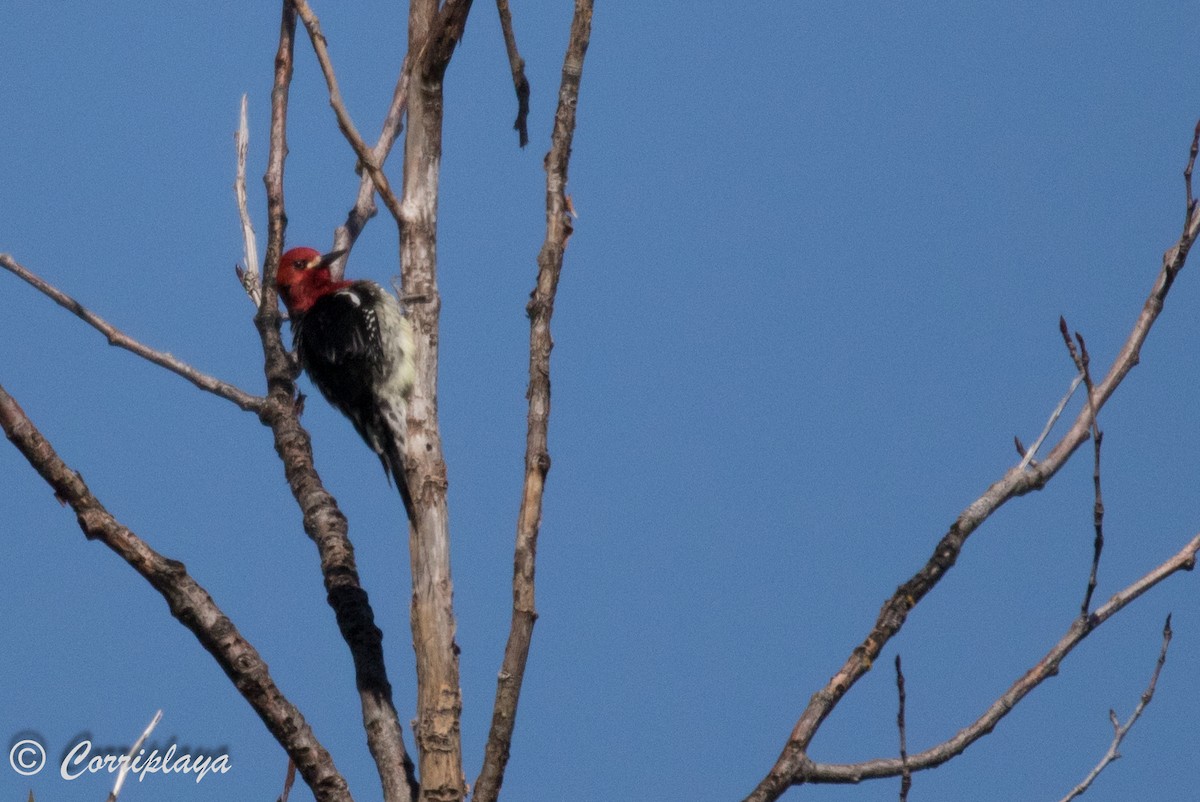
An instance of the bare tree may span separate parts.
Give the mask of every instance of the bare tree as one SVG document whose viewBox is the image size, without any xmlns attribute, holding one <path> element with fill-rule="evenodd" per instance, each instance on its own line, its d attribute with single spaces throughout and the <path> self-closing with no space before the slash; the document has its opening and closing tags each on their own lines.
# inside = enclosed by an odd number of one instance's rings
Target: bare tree
<svg viewBox="0 0 1200 802">
<path fill-rule="evenodd" d="M 551 319 L 573 218 L 567 180 L 583 66 L 591 31 L 592 0 L 576 0 L 546 159 L 545 234 L 537 260 L 537 279 L 526 310 L 530 320 L 527 438 L 515 544 L 511 625 L 502 659 L 482 764 L 472 787 L 467 784 L 462 752 L 462 699 L 452 589 L 447 471 L 439 427 L 437 393 L 440 299 L 437 268 L 437 216 L 443 121 L 443 83 L 472 8 L 471 0 L 411 0 L 407 47 L 380 135 L 373 146 L 362 138 L 342 97 L 329 44 L 309 0 L 283 0 L 271 95 L 270 148 L 266 176 L 268 224 L 265 259 L 260 274 L 244 189 L 245 127 L 239 141 L 239 192 L 247 256 L 239 278 L 253 301 L 263 356 L 265 393 L 247 392 L 132 338 L 7 254 L 0 255 L 0 265 L 69 310 L 116 344 L 254 415 L 269 429 L 307 533 L 317 547 L 328 600 L 353 661 L 364 731 L 386 801 L 497 799 L 502 787 L 537 610 L 534 595 L 535 562 L 549 455 Z M 900 778 L 900 798 L 906 800 L 918 773 L 955 758 L 993 729 L 1091 633 L 1158 583 L 1195 565 L 1199 535 L 1101 604 L 1092 605 L 1104 545 L 1100 413 L 1134 365 L 1200 230 L 1200 215 L 1190 182 L 1200 139 L 1198 124 L 1185 171 L 1186 207 L 1183 231 L 1169 251 L 1133 329 L 1104 375 L 1094 374 L 1085 339 L 1062 322 L 1062 337 L 1078 376 L 1036 442 L 1027 448 L 1017 440 L 1017 461 L 959 515 L 925 564 L 884 602 L 874 626 L 802 711 L 774 764 L 746 799 L 765 802 L 798 785 Z M 275 282 L 286 233 L 285 179 L 289 99 L 297 34 L 302 29 L 315 52 L 336 122 L 361 168 L 361 181 L 346 220 L 333 233 L 335 247 L 350 250 L 382 201 L 397 229 L 403 296 L 416 332 L 417 379 L 410 405 L 405 463 L 415 509 L 408 526 L 412 579 L 411 623 L 418 693 L 414 720 L 415 762 L 409 755 L 383 655 L 381 631 L 358 571 L 346 519 L 317 471 L 296 385 L 298 367 L 283 343 Z M 899 656 L 896 661 L 898 754 L 850 764 L 817 763 L 807 755 L 810 742 L 841 701 L 872 667 L 913 610 L 952 568 L 975 530 L 1008 501 L 1045 487 L 1089 438 L 1093 445 L 1095 550 L 1080 612 L 1053 646 L 971 723 L 943 742 L 913 754 L 907 750 L 904 677 Z M 300 711 L 277 687 L 260 655 L 180 562 L 161 554 L 114 517 L 74 469 L 65 463 L 12 396 L 0 386 L 0 424 L 17 449 L 77 516 L 81 530 L 119 555 L 162 595 L 173 614 L 212 655 L 281 746 L 318 801 L 352 798 L 330 750 L 317 740 Z M 529 89 L 507 0 L 496 0 L 518 107 L 515 125 L 521 147 L 528 141 Z M 1172 634 L 1168 617 L 1158 658 L 1140 703 L 1124 725 L 1113 713 L 1114 739 L 1108 752 L 1065 798 L 1078 797 L 1116 756 L 1118 747 L 1153 696 Z M 1071 394 L 1082 385 L 1087 402 L 1058 441 L 1046 443 Z M 407 120 L 398 190 L 383 167 Z"/>
<path fill-rule="evenodd" d="M 473 4 L 468 0 L 414 0 L 410 5 L 408 46 L 381 137 L 373 149 L 359 135 L 342 100 L 327 43 L 317 16 L 306 0 L 284 0 L 271 101 L 270 153 L 267 173 L 268 225 L 265 267 L 259 280 L 248 213 L 242 210 L 248 264 L 238 275 L 258 307 L 255 322 L 262 338 L 267 394 L 250 394 L 132 339 L 5 254 L 0 264 L 78 315 L 117 344 L 256 414 L 271 429 L 288 483 L 304 515 L 305 530 L 318 547 L 329 600 L 354 661 L 365 730 L 386 800 L 454 800 L 467 796 L 461 752 L 461 699 L 450 571 L 446 471 L 438 429 L 436 387 L 438 359 L 437 212 L 442 130 L 442 83 Z M 282 253 L 286 224 L 284 181 L 288 106 L 298 19 L 302 22 L 326 80 L 337 123 L 359 159 L 363 174 L 360 192 L 334 242 L 348 250 L 374 212 L 376 193 L 390 212 L 399 233 L 404 296 L 417 337 L 417 383 L 410 404 L 407 469 L 416 507 L 409 538 L 413 581 L 412 623 L 418 685 L 415 732 L 420 778 L 408 756 L 381 649 L 381 634 L 359 577 L 345 519 L 315 470 L 309 437 L 299 423 L 295 364 L 283 344 L 274 276 Z M 529 311 L 531 320 L 528 470 L 518 526 L 512 635 L 506 652 L 482 777 L 494 799 L 502 780 L 533 623 L 533 563 L 548 456 L 550 319 L 570 226 L 566 183 L 580 81 L 591 26 L 592 0 L 577 0 L 547 163 L 546 234 Z M 0 417 L 8 436 L 63 500 L 75 508 L 86 536 L 101 540 L 135 567 L 167 600 L 173 612 L 211 652 L 282 745 L 318 800 L 350 799 L 345 784 L 324 747 L 316 742 L 298 710 L 278 691 L 259 656 L 180 563 L 160 555 L 109 514 L 74 471 L 64 464 L 16 403 L 0 387 Z M 527 142 L 528 84 L 523 74 L 507 2 L 497 4 L 513 68 L 521 146 Z M 402 118 L 408 120 L 401 194 L 397 195 L 381 167 L 399 133 Z M 239 138 L 239 199 L 244 205 L 245 107 Z"/>
</svg>

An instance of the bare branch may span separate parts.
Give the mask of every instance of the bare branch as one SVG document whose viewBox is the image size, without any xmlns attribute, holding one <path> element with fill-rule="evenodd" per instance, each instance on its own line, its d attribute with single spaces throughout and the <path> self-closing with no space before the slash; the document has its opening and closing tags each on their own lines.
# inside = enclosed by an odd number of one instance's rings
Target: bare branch
<svg viewBox="0 0 1200 802">
<path fill-rule="evenodd" d="M 905 685 L 905 680 L 902 669 L 901 658 L 897 653 L 895 660 L 896 681 L 898 694 L 898 706 L 897 723 L 899 735 L 899 753 L 901 764 L 901 784 L 899 798 L 900 802 L 907 802 L 908 796 L 912 783 L 911 769 L 908 764 L 905 711 L 906 700 Z"/>
<path fill-rule="evenodd" d="M 156 712 L 149 724 L 128 751 L 112 790 L 107 798 L 107 802 L 116 802 L 129 772 L 135 755 L 163 717 L 161 709 Z"/>
<path fill-rule="evenodd" d="M 264 177 L 268 203 L 268 236 L 262 304 L 255 320 L 262 341 L 269 394 L 260 419 L 271 428 L 288 484 L 303 514 L 304 531 L 317 544 L 328 602 L 334 611 L 340 631 L 352 655 L 368 746 L 375 760 L 386 802 L 408 802 L 416 797 L 416 782 L 412 763 L 407 754 L 383 658 L 382 635 L 375 622 L 367 594 L 361 585 L 346 521 L 335 500 L 326 490 L 314 466 L 310 438 L 297 419 L 295 368 L 282 343 L 275 277 L 282 251 L 286 221 L 284 198 L 284 168 L 286 157 L 286 118 L 292 70 L 296 16 L 290 0 L 285 0 L 272 97 L 271 138 L 267 172 Z"/>
<path fill-rule="evenodd" d="M 909 613 L 954 565 L 969 536 L 993 513 L 1011 499 L 1044 487 L 1088 436 L 1093 419 L 1130 370 L 1139 362 L 1141 347 L 1162 310 L 1166 298 L 1200 230 L 1200 214 L 1193 212 L 1181 237 L 1164 255 L 1162 268 L 1132 330 L 1103 380 L 1094 387 L 1089 406 L 1080 412 L 1070 428 L 1042 461 L 1026 470 L 1018 463 L 964 510 L 935 548 L 930 560 L 883 604 L 874 628 L 824 687 L 815 693 L 793 729 L 776 763 L 748 797 L 746 802 L 766 802 L 777 799 L 790 785 L 805 782 L 812 774 L 807 749 L 819 726 L 852 687 L 871 667 L 888 641 L 901 629 Z M 1089 622 L 1081 618 L 1077 625 L 1087 627 Z"/>
<path fill-rule="evenodd" d="M 285 782 L 281 793 L 276 802 L 287 802 L 295 780 L 296 768 L 294 762 L 289 759 L 287 771 L 285 777 Z"/>
<path fill-rule="evenodd" d="M 188 380 L 200 389 L 230 401 L 245 411 L 260 412 L 265 402 L 264 398 L 252 395 L 228 383 L 203 373 L 168 353 L 158 351 L 130 337 L 68 295 L 42 279 L 19 263 L 10 254 L 0 254 L 0 265 L 105 335 L 110 345 L 120 347 L 133 353 Z"/>
<path fill-rule="evenodd" d="M 857 783 L 864 780 L 901 776 L 906 765 L 910 771 L 924 770 L 941 765 L 961 753 L 973 743 L 993 731 L 997 725 L 1024 697 L 1045 680 L 1057 674 L 1064 658 L 1097 628 L 1146 592 L 1175 573 L 1194 570 L 1200 546 L 1200 534 L 1190 540 L 1179 552 L 1112 597 L 1087 618 L 1076 617 L 1063 637 L 1027 672 L 990 706 L 981 717 L 947 741 L 909 757 L 906 762 L 898 758 L 877 759 L 854 764 L 823 764 L 805 760 L 796 782 L 829 783 Z"/>
<path fill-rule="evenodd" d="M 1119 748 L 1122 742 L 1153 698 L 1159 676 L 1165 663 L 1172 634 L 1171 625 L 1171 617 L 1169 614 L 1163 627 L 1162 642 L 1156 664 L 1146 690 L 1142 694 L 1138 704 L 1124 725 L 1120 724 L 1114 711 L 1110 710 L 1110 716 L 1114 729 L 1114 737 L 1105 755 L 1101 760 L 1078 785 L 1062 798 L 1061 802 L 1068 802 L 1083 794 L 1106 767 L 1120 757 Z"/>
<path fill-rule="evenodd" d="M 394 91 L 392 100 L 384 120 L 379 138 L 371 152 L 373 163 L 382 168 L 403 126 L 402 122 L 407 108 L 409 88 L 414 65 L 423 63 L 431 48 L 430 35 L 426 36 L 418 47 L 409 50 L 403 61 Z M 355 203 L 343 224 L 335 229 L 333 249 L 350 251 L 367 222 L 375 215 L 377 210 L 374 202 L 375 183 L 369 170 L 363 169 Z M 345 257 L 333 266 L 334 279 L 338 279 L 346 262 Z M 444 31 L 436 29 L 430 33 L 446 35 Z"/>
<path fill-rule="evenodd" d="M 259 279 L 257 247 L 256 238 L 248 208 L 246 185 L 246 164 L 249 140 L 248 111 L 248 102 L 247 95 L 243 94 L 240 105 L 239 126 L 235 139 L 237 166 L 235 181 L 235 193 L 243 236 L 244 254 L 244 267 L 238 271 L 239 280 L 257 309 L 261 302 L 261 288 Z"/>
<path fill-rule="evenodd" d="M 1070 399 L 1083 380 L 1083 374 L 1077 374 L 1073 380 L 1067 392 L 1060 401 L 1048 420 L 1038 437 L 1029 449 L 1024 449 L 1018 439 L 1016 440 L 1018 452 L 1023 459 L 1018 467 L 1022 471 L 1031 464 L 1036 454 L 1062 413 Z"/>
<path fill-rule="evenodd" d="M 509 0 L 496 0 L 498 12 L 518 103 L 518 112 L 513 125 L 519 136 L 519 147 L 524 148 L 528 143 L 528 126 L 527 122 L 529 111 L 530 85 L 524 71 L 525 63 L 521 57 L 518 49 L 513 26 Z"/>
<path fill-rule="evenodd" d="M 333 66 L 329 56 L 327 42 L 320 28 L 319 20 L 305 0 L 290 0 L 305 26 L 327 84 L 330 97 L 330 104 L 334 111 L 341 131 L 355 152 L 364 171 L 369 175 L 385 205 L 397 220 L 401 219 L 400 202 L 392 190 L 389 182 L 373 152 L 361 137 L 351 119 L 341 96 Z"/>
<path fill-rule="evenodd" d="M 1100 464 L 1103 433 L 1098 426 L 1097 411 L 1095 400 L 1095 388 L 1090 371 L 1090 358 L 1085 341 L 1080 333 L 1075 332 L 1073 341 L 1064 317 L 1060 316 L 1059 326 L 1061 335 L 1069 354 L 1086 386 L 1088 397 L 1087 410 L 1090 417 L 1094 459 L 1093 472 L 1094 493 L 1093 520 L 1095 533 L 1093 559 L 1084 598 L 1081 607 L 1081 615 L 1086 617 L 1090 608 L 1091 600 L 1097 585 L 1098 568 L 1104 545 L 1103 526 L 1104 509 L 1102 498 Z"/>
<path fill-rule="evenodd" d="M 1104 507 L 1101 486 L 1101 450 L 1104 432 L 1098 426 L 1098 411 L 1095 406 L 1094 399 L 1095 388 L 1090 372 L 1090 357 L 1083 338 L 1077 331 L 1075 336 L 1079 346 L 1078 364 L 1088 393 L 1088 407 L 1090 412 L 1093 447 L 1093 473 L 1094 495 L 1093 513 L 1094 539 L 1093 559 L 1084 599 L 1081 606 L 1081 615 L 1087 617 L 1090 608 L 1092 598 L 1097 585 L 1098 570 L 1104 544 L 1103 520 L 1104 516 Z"/>
<path fill-rule="evenodd" d="M 180 562 L 164 557 L 116 520 L 94 496 L 79 474 L 65 464 L 11 396 L 0 386 L 0 425 L 10 440 L 51 487 L 59 499 L 74 510 L 85 537 L 101 541 L 144 577 L 165 599 L 173 616 L 191 631 L 213 657 L 295 763 L 317 800 L 324 802 L 350 802 L 351 797 L 327 750 L 318 742 L 298 709 L 285 697 L 272 680 L 266 663 Z"/>
<path fill-rule="evenodd" d="M 385 117 L 379 138 L 372 152 L 373 159 L 381 168 L 402 128 L 402 120 L 407 107 L 408 89 L 411 77 L 411 52 L 404 58 L 391 103 Z M 355 203 L 348 214 L 345 222 L 334 231 L 333 249 L 350 252 L 366 223 L 376 214 L 374 182 L 369 172 L 363 170 Z M 341 270 L 348 260 L 344 258 L 334 265 L 333 274 L 334 280 L 341 279 Z"/>
<path fill-rule="evenodd" d="M 497 798 L 507 763 L 533 627 L 537 617 L 534 588 L 535 562 L 545 483 L 550 466 L 547 435 L 550 409 L 550 355 L 553 344 L 550 325 L 565 249 L 573 231 L 566 192 L 570 156 L 584 59 L 590 38 L 593 0 L 577 0 L 564 63 L 550 151 L 544 161 L 547 174 L 546 207 L 546 235 L 539 255 L 537 283 L 527 307 L 530 324 L 530 347 L 527 439 L 522 499 L 518 520 L 514 560 L 512 623 L 498 680 L 493 716 L 481 772 L 476 782 L 475 802 L 493 802 Z"/>
<path fill-rule="evenodd" d="M 1185 225 L 1185 233 L 1190 223 L 1196 204 L 1192 189 L 1192 179 L 1195 162 L 1200 149 L 1200 121 L 1197 121 L 1190 150 L 1189 159 L 1184 172 L 1186 196 Z"/>
</svg>

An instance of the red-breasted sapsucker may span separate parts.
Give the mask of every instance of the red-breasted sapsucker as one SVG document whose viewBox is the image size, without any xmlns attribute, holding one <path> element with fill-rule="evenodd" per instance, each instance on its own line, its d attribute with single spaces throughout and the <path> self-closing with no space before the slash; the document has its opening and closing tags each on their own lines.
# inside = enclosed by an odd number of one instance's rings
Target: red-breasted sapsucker
<svg viewBox="0 0 1200 802">
<path fill-rule="evenodd" d="M 361 437 L 379 457 L 386 472 L 396 484 L 410 518 L 413 510 L 404 472 L 403 450 L 406 427 L 406 404 L 415 380 L 412 328 L 395 296 L 370 280 L 332 280 L 329 266 L 345 252 L 337 251 L 322 255 L 316 249 L 294 247 L 282 256 L 275 282 L 291 320 L 294 347 L 303 369 L 329 403 L 348 417 Z"/>
</svg>

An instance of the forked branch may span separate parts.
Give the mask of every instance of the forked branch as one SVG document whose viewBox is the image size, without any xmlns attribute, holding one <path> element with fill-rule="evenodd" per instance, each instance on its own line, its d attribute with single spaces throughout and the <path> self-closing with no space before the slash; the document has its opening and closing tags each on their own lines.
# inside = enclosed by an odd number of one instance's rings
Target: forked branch
<svg viewBox="0 0 1200 802">
<path fill-rule="evenodd" d="M 775 764 L 747 798 L 747 802 L 766 802 L 777 799 L 789 786 L 814 779 L 806 749 L 822 723 L 854 685 L 869 670 L 888 641 L 901 629 L 909 613 L 937 584 L 954 565 L 969 536 L 1002 505 L 1014 498 L 1044 487 L 1088 436 L 1095 416 L 1140 358 L 1140 349 L 1163 308 L 1164 302 L 1200 231 L 1200 214 L 1189 198 L 1188 218 L 1178 242 L 1164 254 L 1162 266 L 1131 332 L 1105 376 L 1090 392 L 1089 403 L 1078 415 L 1069 430 L 1039 463 L 1026 467 L 1024 460 L 1007 472 L 962 512 L 936 547 L 929 561 L 883 604 L 874 627 L 827 684 L 814 694 L 797 722 Z M 1088 619 L 1079 619 L 1077 626 L 1088 627 Z M 1185 175 L 1190 187 L 1191 161 Z"/>
<path fill-rule="evenodd" d="M 355 152 L 362 168 L 369 176 L 385 205 L 396 219 L 400 219 L 400 202 L 393 191 L 376 155 L 361 137 L 351 118 L 341 95 L 336 76 L 328 50 L 327 42 L 321 30 L 319 20 L 306 0 L 290 0 L 305 27 L 327 84 L 331 106 L 335 113 L 339 128 Z"/>
<path fill-rule="evenodd" d="M 1165 663 L 1170 642 L 1172 637 L 1171 616 L 1168 615 L 1162 631 L 1162 642 L 1158 658 L 1147 688 L 1143 692 L 1136 707 L 1125 723 L 1121 724 L 1113 710 L 1108 711 L 1114 730 L 1114 737 L 1101 761 L 1092 769 L 1084 779 L 1063 798 L 1060 802 L 1068 802 L 1082 795 L 1106 767 L 1120 757 L 1119 748 L 1124 739 L 1152 700 L 1158 680 Z"/>
<path fill-rule="evenodd" d="M 863 780 L 902 776 L 905 770 L 920 771 L 942 765 L 963 752 L 971 745 L 994 730 L 998 723 L 1037 686 L 1057 673 L 1064 658 L 1097 628 L 1149 590 L 1177 572 L 1193 570 L 1200 550 L 1200 534 L 1190 540 L 1179 552 L 1112 597 L 1087 618 L 1076 617 L 1062 638 L 1028 671 L 1017 680 L 976 720 L 948 740 L 905 759 L 891 758 L 872 760 L 854 764 L 834 764 L 818 763 L 805 759 L 797 782 L 828 783 L 857 783 Z"/>
</svg>

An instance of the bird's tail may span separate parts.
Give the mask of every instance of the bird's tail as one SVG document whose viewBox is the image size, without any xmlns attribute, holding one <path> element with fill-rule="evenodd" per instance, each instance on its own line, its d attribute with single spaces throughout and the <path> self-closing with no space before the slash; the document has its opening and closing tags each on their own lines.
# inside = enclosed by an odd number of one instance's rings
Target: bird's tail
<svg viewBox="0 0 1200 802">
<path fill-rule="evenodd" d="M 402 448 L 394 447 L 388 449 L 389 454 L 380 457 L 384 463 L 385 470 L 399 491 L 407 515 L 410 521 L 415 521 L 415 513 L 412 498 L 407 483 Z"/>
<path fill-rule="evenodd" d="M 383 440 L 380 456 L 385 472 L 398 489 L 409 520 L 415 522 L 414 506 L 407 482 L 404 457 L 404 444 L 406 432 L 406 415 L 403 406 L 398 411 L 390 407 L 383 410 L 381 416 L 386 434 Z"/>
</svg>

